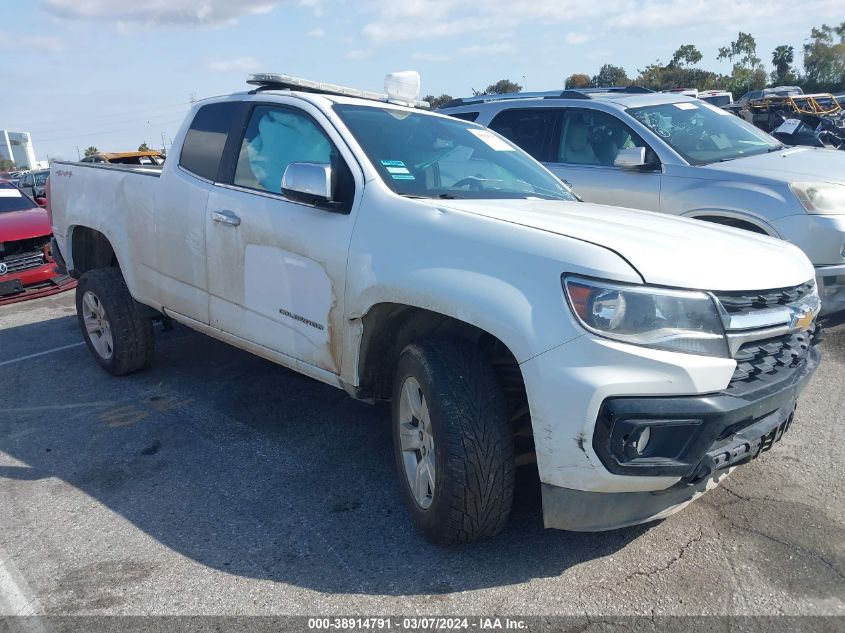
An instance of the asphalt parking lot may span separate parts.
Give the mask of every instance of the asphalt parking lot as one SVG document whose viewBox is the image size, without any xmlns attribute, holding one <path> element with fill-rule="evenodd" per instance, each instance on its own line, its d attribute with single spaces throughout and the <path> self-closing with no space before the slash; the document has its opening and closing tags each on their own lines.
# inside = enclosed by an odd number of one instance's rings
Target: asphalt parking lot
<svg viewBox="0 0 845 633">
<path fill-rule="evenodd" d="M 106 375 L 89 356 L 78 331 L 72 293 L 0 308 L 0 614 L 647 614 L 845 614 L 845 390 L 845 327 L 829 331 L 823 346 L 824 361 L 802 399 L 795 425 L 779 446 L 733 474 L 724 485 L 662 523 L 596 535 L 543 530 L 534 472 L 521 473 L 515 509 L 507 530 L 495 540 L 450 549 L 429 545 L 414 531 L 401 504 L 392 461 L 387 408 L 355 402 L 342 392 L 180 327 L 158 334 L 156 360 L 151 369 L 119 380 Z"/>
</svg>

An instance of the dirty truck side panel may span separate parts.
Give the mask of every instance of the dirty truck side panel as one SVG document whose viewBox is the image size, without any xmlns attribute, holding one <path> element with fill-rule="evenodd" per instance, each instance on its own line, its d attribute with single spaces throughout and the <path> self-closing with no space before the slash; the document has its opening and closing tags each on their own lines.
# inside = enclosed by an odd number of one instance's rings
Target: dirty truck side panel
<svg viewBox="0 0 845 633">
<path fill-rule="evenodd" d="M 211 190 L 206 211 L 210 326 L 335 374 L 340 374 L 344 320 L 344 295 L 347 273 L 347 252 L 361 199 L 364 194 L 364 179 L 357 162 L 342 138 L 317 108 L 299 99 L 283 99 L 270 103 L 259 95 L 254 100 L 263 108 L 259 112 L 278 112 L 301 117 L 311 117 L 335 147 L 350 170 L 355 184 L 355 198 L 350 212 L 334 211 L 291 201 L 278 194 L 250 188 L 235 176 L 230 185 L 217 185 Z M 240 222 L 237 226 L 214 220 L 218 213 L 229 214 Z M 235 146 L 240 149 L 242 139 L 237 137 Z"/>
<path fill-rule="evenodd" d="M 139 301 L 156 306 L 158 298 L 156 276 L 152 267 L 155 256 L 155 234 L 151 229 L 155 221 L 155 205 L 160 182 L 159 173 L 155 170 L 126 169 L 92 164 L 57 163 L 52 166 L 51 206 L 53 210 L 53 231 L 69 269 L 74 269 L 73 235 L 76 230 L 92 229 L 105 235 L 111 245 L 131 292 Z"/>
</svg>

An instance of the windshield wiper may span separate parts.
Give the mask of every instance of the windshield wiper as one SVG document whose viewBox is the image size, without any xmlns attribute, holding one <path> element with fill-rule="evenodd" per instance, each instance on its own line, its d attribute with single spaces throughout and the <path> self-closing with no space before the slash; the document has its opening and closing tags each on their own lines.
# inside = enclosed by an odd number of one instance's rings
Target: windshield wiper
<svg viewBox="0 0 845 633">
<path fill-rule="evenodd" d="M 443 199 L 463 199 L 463 197 L 461 196 L 456 195 L 447 193 L 441 193 L 443 194 L 439 194 L 438 198 Z"/>
</svg>

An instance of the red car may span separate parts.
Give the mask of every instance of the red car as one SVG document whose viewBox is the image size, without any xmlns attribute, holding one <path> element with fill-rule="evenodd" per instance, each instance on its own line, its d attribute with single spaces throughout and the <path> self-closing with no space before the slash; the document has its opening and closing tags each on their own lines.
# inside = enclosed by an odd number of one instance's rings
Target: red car
<svg viewBox="0 0 845 633">
<path fill-rule="evenodd" d="M 65 275 L 59 273 L 51 252 L 51 225 L 46 211 L 37 205 L 9 182 L 0 180 L 0 306 L 28 299 L 51 295 L 75 287 L 76 281 Z"/>
</svg>

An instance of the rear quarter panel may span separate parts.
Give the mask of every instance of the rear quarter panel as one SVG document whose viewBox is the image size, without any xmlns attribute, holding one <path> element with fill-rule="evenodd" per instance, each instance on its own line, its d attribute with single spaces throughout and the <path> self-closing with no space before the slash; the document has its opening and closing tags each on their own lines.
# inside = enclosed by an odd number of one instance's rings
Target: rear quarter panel
<svg viewBox="0 0 845 633">
<path fill-rule="evenodd" d="M 104 234 L 112 246 L 130 291 L 135 298 L 146 303 L 151 302 L 150 285 L 144 272 L 154 254 L 154 207 L 160 179 L 158 170 L 136 169 L 95 164 L 57 163 L 52 166 L 50 181 L 50 201 L 53 218 L 53 231 L 69 269 L 73 268 L 73 234 L 79 227 L 86 227 Z"/>
</svg>

